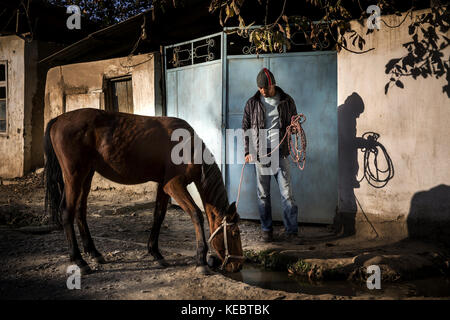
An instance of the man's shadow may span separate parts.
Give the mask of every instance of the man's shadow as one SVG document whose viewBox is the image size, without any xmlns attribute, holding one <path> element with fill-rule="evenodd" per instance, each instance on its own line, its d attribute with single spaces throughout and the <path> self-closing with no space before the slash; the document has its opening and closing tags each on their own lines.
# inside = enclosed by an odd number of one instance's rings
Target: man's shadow
<svg viewBox="0 0 450 320">
<path fill-rule="evenodd" d="M 342 236 L 348 236 L 356 233 L 355 226 L 355 218 L 357 210 L 357 200 L 353 189 L 361 187 L 357 178 L 360 167 L 358 161 L 358 150 L 370 149 L 376 147 L 373 140 L 361 137 L 357 137 L 357 120 L 364 111 L 365 107 L 361 96 L 354 91 L 338 109 L 338 142 L 339 180 L 338 187 L 339 201 L 334 223 L 335 231 Z"/>
</svg>

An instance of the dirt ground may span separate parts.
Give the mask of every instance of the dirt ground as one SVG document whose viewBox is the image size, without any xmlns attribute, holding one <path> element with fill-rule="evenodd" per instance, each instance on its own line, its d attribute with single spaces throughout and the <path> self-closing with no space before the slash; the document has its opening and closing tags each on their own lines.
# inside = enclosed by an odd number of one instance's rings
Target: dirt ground
<svg viewBox="0 0 450 320">
<path fill-rule="evenodd" d="M 221 300 L 232 299 L 367 299 L 372 297 L 363 295 L 356 297 L 328 294 L 312 295 L 264 289 L 231 279 L 218 271 L 210 275 L 201 275 L 195 272 L 195 237 L 194 228 L 189 216 L 176 206 L 170 206 L 160 234 L 160 249 L 170 266 L 162 269 L 147 252 L 146 245 L 153 219 L 154 195 L 150 194 L 139 195 L 111 190 L 91 191 L 88 207 L 88 223 L 97 248 L 109 263 L 98 266 L 86 256 L 86 260 L 95 272 L 81 277 L 81 290 L 68 290 L 66 284 L 68 275 L 66 271 L 69 265 L 66 238 L 60 230 L 45 234 L 32 234 L 24 232 L 19 228 L 44 222 L 44 191 L 41 173 L 18 179 L 3 182 L 0 189 L 0 299 L 217 299 Z M 314 247 L 324 247 L 328 255 L 336 253 L 337 247 L 343 252 L 349 252 L 362 244 L 345 240 L 333 241 L 329 228 L 317 227 L 302 227 L 302 232 L 308 241 L 297 244 L 311 253 Z M 244 221 L 240 225 L 243 249 L 265 248 L 260 239 L 258 222 Z M 368 251 L 373 247 L 381 248 L 388 243 L 366 241 L 364 245 Z M 322 250 L 317 250 L 313 258 L 320 257 Z M 277 242 L 274 246 L 283 247 L 283 242 Z M 275 231 L 281 233 L 281 225 Z"/>
</svg>

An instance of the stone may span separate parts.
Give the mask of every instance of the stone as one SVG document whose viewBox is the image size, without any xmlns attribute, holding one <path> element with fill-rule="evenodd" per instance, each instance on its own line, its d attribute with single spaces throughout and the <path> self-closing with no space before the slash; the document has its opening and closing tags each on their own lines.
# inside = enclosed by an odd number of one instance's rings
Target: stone
<svg viewBox="0 0 450 320">
<path fill-rule="evenodd" d="M 379 265 L 386 264 L 386 259 L 382 256 L 376 256 L 374 257 L 369 259 L 364 262 L 363 265 L 365 267 L 367 267 L 371 265 Z"/>
</svg>

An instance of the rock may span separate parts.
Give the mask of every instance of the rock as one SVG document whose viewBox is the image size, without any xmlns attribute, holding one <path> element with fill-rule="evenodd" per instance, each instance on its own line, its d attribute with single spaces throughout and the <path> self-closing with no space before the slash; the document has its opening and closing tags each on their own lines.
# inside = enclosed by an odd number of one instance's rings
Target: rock
<svg viewBox="0 0 450 320">
<path fill-rule="evenodd" d="M 352 259 L 352 263 L 358 266 L 363 266 L 366 261 L 376 256 L 376 254 L 365 252 L 356 256 Z"/>
<path fill-rule="evenodd" d="M 364 262 L 363 265 L 365 267 L 367 267 L 371 265 L 377 265 L 386 264 L 386 259 L 382 256 L 376 256 L 374 257 L 369 259 Z"/>
</svg>

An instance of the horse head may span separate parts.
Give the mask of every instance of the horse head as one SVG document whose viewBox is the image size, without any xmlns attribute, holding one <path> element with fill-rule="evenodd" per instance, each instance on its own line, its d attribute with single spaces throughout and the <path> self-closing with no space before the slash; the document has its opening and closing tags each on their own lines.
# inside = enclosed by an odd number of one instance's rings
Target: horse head
<svg viewBox="0 0 450 320">
<path fill-rule="evenodd" d="M 238 226 L 239 218 L 236 208 L 235 201 L 226 209 L 222 219 L 215 219 L 213 229 L 214 230 L 209 240 L 210 245 L 214 248 L 222 262 L 222 269 L 224 269 L 228 272 L 237 272 L 242 268 L 244 260 L 243 252 L 239 228 Z"/>
</svg>

